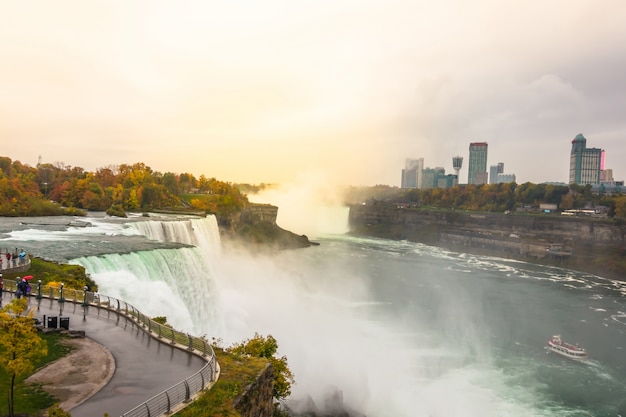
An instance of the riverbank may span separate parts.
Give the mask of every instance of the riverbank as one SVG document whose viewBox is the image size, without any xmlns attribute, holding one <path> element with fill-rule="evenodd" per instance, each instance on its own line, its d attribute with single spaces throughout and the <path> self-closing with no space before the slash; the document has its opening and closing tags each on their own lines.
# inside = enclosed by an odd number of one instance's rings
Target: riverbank
<svg viewBox="0 0 626 417">
<path fill-rule="evenodd" d="M 626 247 L 624 238 L 626 229 L 623 224 L 603 219 L 561 217 L 557 215 L 543 215 L 488 213 L 410 209 L 389 205 L 377 205 L 369 206 L 358 205 L 350 207 L 349 221 L 351 234 L 417 242 L 460 252 L 509 258 L 537 264 L 567 268 L 626 282 Z"/>
</svg>

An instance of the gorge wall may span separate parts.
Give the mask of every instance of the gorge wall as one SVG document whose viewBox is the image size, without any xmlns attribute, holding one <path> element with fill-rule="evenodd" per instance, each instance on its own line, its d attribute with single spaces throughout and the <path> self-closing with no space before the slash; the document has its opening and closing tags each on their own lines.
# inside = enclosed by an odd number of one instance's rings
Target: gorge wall
<svg viewBox="0 0 626 417">
<path fill-rule="evenodd" d="M 401 207 L 388 204 L 352 205 L 349 213 L 350 233 L 399 240 L 406 240 L 444 247 L 463 252 L 486 254 L 566 267 L 619 279 L 626 279 L 626 250 L 625 245 L 626 225 L 607 219 L 595 219 L 542 214 L 512 214 L 457 211 L 442 211 Z"/>
</svg>

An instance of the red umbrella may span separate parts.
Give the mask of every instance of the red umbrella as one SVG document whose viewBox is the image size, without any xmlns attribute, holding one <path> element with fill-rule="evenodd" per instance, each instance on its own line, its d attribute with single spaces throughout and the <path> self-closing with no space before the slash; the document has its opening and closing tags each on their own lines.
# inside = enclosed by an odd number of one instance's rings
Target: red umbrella
<svg viewBox="0 0 626 417">
<path fill-rule="evenodd" d="M 29 280 L 35 277 L 31 276 L 33 275 L 27 275 L 29 276 L 24 276 L 23 279 L 25 280 Z"/>
</svg>

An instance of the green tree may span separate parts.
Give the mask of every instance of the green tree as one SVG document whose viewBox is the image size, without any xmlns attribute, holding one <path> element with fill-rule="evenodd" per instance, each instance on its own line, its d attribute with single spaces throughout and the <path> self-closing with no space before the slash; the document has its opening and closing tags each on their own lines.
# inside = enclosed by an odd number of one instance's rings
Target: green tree
<svg viewBox="0 0 626 417">
<path fill-rule="evenodd" d="M 621 218 L 626 218 L 626 196 L 620 196 L 615 199 L 615 216 Z"/>
<path fill-rule="evenodd" d="M 228 349 L 231 353 L 254 356 L 267 359 L 272 364 L 274 372 L 274 382 L 273 395 L 276 400 L 286 399 L 291 393 L 291 386 L 294 382 L 294 377 L 288 366 L 288 362 L 286 356 L 278 357 L 276 355 L 278 348 L 278 344 L 276 340 L 273 336 L 269 335 L 266 338 L 256 333 L 253 338 L 232 346 Z"/>
<path fill-rule="evenodd" d="M 20 299 L 14 299 L 0 311 L 0 350 L 2 354 L 0 358 L 0 364 L 11 376 L 11 380 L 8 398 L 9 417 L 14 417 L 14 391 L 17 378 L 32 372 L 34 365 L 34 360 L 47 355 L 47 344 L 38 334 L 37 330 L 33 325 L 33 317 L 32 312 L 26 313 L 27 301 L 24 297 Z"/>
</svg>

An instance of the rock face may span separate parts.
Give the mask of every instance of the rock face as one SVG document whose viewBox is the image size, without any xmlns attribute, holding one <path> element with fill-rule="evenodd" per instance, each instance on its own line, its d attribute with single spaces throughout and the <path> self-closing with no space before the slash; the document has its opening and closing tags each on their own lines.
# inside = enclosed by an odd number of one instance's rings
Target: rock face
<svg viewBox="0 0 626 417">
<path fill-rule="evenodd" d="M 290 231 L 281 228 L 276 222 L 278 211 L 278 207 L 267 204 L 251 204 L 248 208 L 242 211 L 235 217 L 230 218 L 228 222 L 222 222 L 218 219 L 222 236 L 229 238 L 237 238 L 249 245 L 255 246 L 259 249 L 280 250 L 289 249 L 304 248 L 317 244 L 309 241 L 308 237 L 304 235 L 298 235 Z"/>
<path fill-rule="evenodd" d="M 274 372 L 272 365 L 268 364 L 264 371 L 253 384 L 243 388 L 243 393 L 234 399 L 233 404 L 234 408 L 240 413 L 241 417 L 271 417 L 274 409 L 273 400 Z"/>
<path fill-rule="evenodd" d="M 575 218 L 553 215 L 543 215 L 487 213 L 400 208 L 394 205 L 354 205 L 350 207 L 349 218 L 351 233 L 394 239 L 401 239 L 452 248 L 461 251 L 483 253 L 559 265 L 620 278 L 626 277 L 626 253 L 625 242 L 626 226 L 607 219 Z"/>
</svg>

